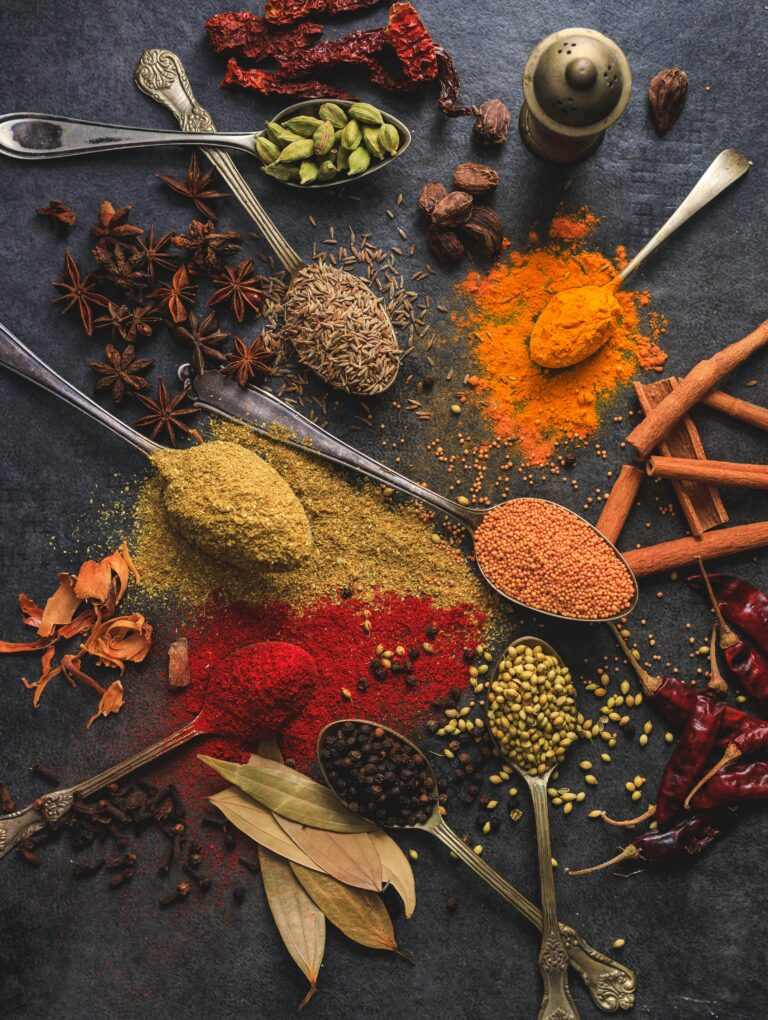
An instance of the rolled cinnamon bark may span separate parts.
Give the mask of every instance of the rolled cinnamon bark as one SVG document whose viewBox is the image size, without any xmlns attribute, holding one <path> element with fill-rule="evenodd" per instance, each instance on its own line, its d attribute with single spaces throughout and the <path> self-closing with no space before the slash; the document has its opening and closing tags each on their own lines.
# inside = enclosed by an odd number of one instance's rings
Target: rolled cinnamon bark
<svg viewBox="0 0 768 1020">
<path fill-rule="evenodd" d="M 706 460 L 698 461 L 689 459 L 663 456 L 655 456 L 648 459 L 646 469 L 649 477 L 661 477 L 682 480 L 703 482 L 716 485 L 726 485 L 762 489 L 768 488 L 768 465 Z"/>
<path fill-rule="evenodd" d="M 632 430 L 626 440 L 634 447 L 636 459 L 644 460 L 662 438 L 687 412 L 694 405 L 725 376 L 753 353 L 768 343 L 768 319 L 744 338 L 724 348 L 712 357 L 698 363 L 680 382 L 667 397 Z"/>
<path fill-rule="evenodd" d="M 712 390 L 701 399 L 700 403 L 740 420 L 755 427 L 768 431 L 768 408 L 757 405 L 732 396 L 719 390 Z"/>
<path fill-rule="evenodd" d="M 616 543 L 623 529 L 643 479 L 643 471 L 630 465 L 623 465 L 619 475 L 610 492 L 601 514 L 596 524 L 597 529 L 612 543 Z"/>
<path fill-rule="evenodd" d="M 623 556 L 636 577 L 644 577 L 683 566 L 694 561 L 697 556 L 707 559 L 741 553 L 768 545 L 768 520 L 751 524 L 737 526 L 707 533 L 699 538 L 689 537 L 623 552 Z"/>
</svg>

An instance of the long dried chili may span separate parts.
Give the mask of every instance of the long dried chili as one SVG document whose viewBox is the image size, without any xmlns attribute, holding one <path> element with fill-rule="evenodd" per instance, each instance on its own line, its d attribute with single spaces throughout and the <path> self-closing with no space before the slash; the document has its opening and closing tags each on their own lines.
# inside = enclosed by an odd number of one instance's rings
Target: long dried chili
<svg viewBox="0 0 768 1020">
<path fill-rule="evenodd" d="M 310 47 L 323 32 L 323 25 L 309 21 L 288 28 L 273 24 L 265 18 L 246 11 L 237 12 L 233 11 L 213 15 L 205 24 L 213 52 L 235 51 L 247 57 L 260 60 L 279 55 L 290 56 L 298 50 Z"/>
<path fill-rule="evenodd" d="M 768 594 L 759 589 L 746 580 L 731 575 L 721 574 L 709 574 L 709 580 L 724 618 L 732 625 L 736 627 L 760 648 L 762 652 L 768 655 Z M 704 585 L 703 580 L 699 575 L 688 577 L 688 583 L 693 590 L 702 593 Z"/>
<path fill-rule="evenodd" d="M 340 13 L 347 13 L 377 5 L 382 0 L 267 0 L 264 9 L 265 18 L 270 22 L 277 25 L 288 25 L 300 20 L 310 14 L 319 14 L 332 15 Z"/>
<path fill-rule="evenodd" d="M 726 766 L 709 779 L 704 787 L 693 797 L 692 804 L 694 810 L 703 810 L 719 807 L 732 807 L 740 803 L 756 801 L 768 798 L 768 761 L 753 761 L 734 763 Z"/>
<path fill-rule="evenodd" d="M 692 787 L 686 798 L 684 808 L 689 808 L 700 789 L 709 783 L 713 777 L 732 763 L 743 757 L 754 757 L 758 755 L 764 756 L 768 754 L 768 721 L 746 714 L 736 732 L 730 734 L 721 759 Z"/>
<path fill-rule="evenodd" d="M 328 84 L 317 81 L 294 81 L 284 80 L 274 73 L 255 68 L 247 69 L 241 68 L 234 58 L 230 58 L 227 64 L 225 75 L 222 81 L 222 86 L 237 85 L 246 88 L 253 89 L 263 95 L 298 95 L 311 98 L 329 98 L 354 99 L 354 96 Z"/>
</svg>

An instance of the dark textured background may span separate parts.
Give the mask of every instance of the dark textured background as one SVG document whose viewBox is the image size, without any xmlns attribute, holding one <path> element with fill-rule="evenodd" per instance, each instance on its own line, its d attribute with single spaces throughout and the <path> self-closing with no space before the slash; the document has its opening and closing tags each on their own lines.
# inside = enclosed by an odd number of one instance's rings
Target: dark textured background
<svg viewBox="0 0 768 1020">
<path fill-rule="evenodd" d="M 495 161 L 504 181 L 495 200 L 514 246 L 523 244 L 531 222 L 548 218 L 565 197 L 569 209 L 586 202 L 606 217 L 596 241 L 609 253 L 618 242 L 636 251 L 722 147 L 737 146 L 756 162 L 750 174 L 656 255 L 638 277 L 671 321 L 665 341 L 674 373 L 748 331 L 765 316 L 765 60 L 766 6 L 756 0 L 510 3 L 421 0 L 418 7 L 437 38 L 456 55 L 469 99 L 499 96 L 517 111 L 524 58 L 540 37 L 562 26 L 585 25 L 613 35 L 627 51 L 637 86 L 627 113 L 592 160 L 568 170 L 543 166 L 525 153 L 514 133 Z M 62 843 L 45 850 L 45 867 L 33 872 L 13 856 L 0 863 L 0 1014 L 10 1018 L 211 1018 L 292 1016 L 305 984 L 280 945 L 260 893 L 236 910 L 226 889 L 213 890 L 205 900 L 163 913 L 153 906 L 162 885 L 149 866 L 113 898 L 94 884 L 72 885 L 68 851 Z M 757 812 L 692 868 L 660 874 L 558 880 L 561 913 L 602 949 L 620 935 L 628 940 L 623 956 L 639 973 L 636 1016 L 681 1020 L 761 1020 L 766 1014 L 765 817 Z M 419 850 L 417 915 L 398 926 L 402 944 L 417 957 L 417 967 L 357 948 L 330 930 L 325 964 L 311 1014 L 318 1020 L 364 1017 L 534 1017 L 539 999 L 535 933 L 488 890 L 425 838 L 401 839 Z M 164 128 L 172 121 L 133 85 L 133 70 L 144 47 L 168 46 L 183 58 L 198 96 L 222 129 L 246 130 L 286 104 L 218 90 L 223 61 L 210 54 L 202 28 L 217 4 L 5 0 L 0 7 L 0 110 L 34 110 Z M 100 549 L 103 538 L 89 508 L 118 498 L 123 484 L 143 470 L 140 458 L 88 421 L 14 378 L 0 377 L 3 422 L 0 617 L 4 637 L 17 637 L 17 592 L 44 597 L 56 570 L 77 565 L 89 539 Z M 90 388 L 89 362 L 100 348 L 51 305 L 50 281 L 59 273 L 64 245 L 32 211 L 57 196 L 75 206 L 81 222 L 68 243 L 83 260 L 90 246 L 86 231 L 101 198 L 134 203 L 134 221 L 184 229 L 192 208 L 154 181 L 155 169 L 181 173 L 188 156 L 167 150 L 47 164 L 1 163 L 0 236 L 3 262 L 0 319 L 74 382 Z M 134 670 L 130 701 L 118 720 L 84 731 L 91 700 L 61 684 L 49 690 L 38 713 L 17 678 L 29 660 L 0 660 L 0 770 L 23 804 L 43 790 L 27 771 L 38 754 L 72 783 L 131 750 L 164 692 L 158 678 L 159 649 L 141 681 Z M 349 85 L 406 120 L 416 133 L 408 158 L 358 187 L 359 205 L 282 190 L 259 177 L 243 156 L 238 161 L 300 252 L 312 242 L 305 214 L 314 208 L 322 231 L 329 223 L 372 229 L 384 245 L 399 241 L 384 212 L 400 190 L 407 196 L 397 221 L 420 238 L 414 196 L 427 177 L 448 178 L 456 161 L 472 157 L 468 122 L 440 118 L 430 95 L 385 99 L 352 76 Z M 687 620 L 700 644 L 709 624 L 701 603 L 666 577 L 644 583 L 639 615 L 648 616 L 662 654 L 684 666 L 689 662 Z M 667 749 L 658 724 L 648 750 L 623 741 L 592 802 L 627 813 L 623 781 L 636 773 L 658 778 Z M 644 96 L 651 73 L 676 63 L 690 72 L 691 94 L 683 118 L 664 140 L 655 137 Z M 554 854 L 564 863 L 589 863 L 611 854 L 617 839 L 579 812 L 553 821 Z M 487 849 L 490 861 L 536 897 L 531 811 L 517 828 L 505 824 Z M 696 414 L 710 455 L 745 460 L 765 459 L 764 436 L 705 412 Z M 625 545 L 681 534 L 681 520 L 657 516 L 654 500 L 667 490 L 648 487 L 624 537 Z M 608 425 L 602 434 L 612 464 L 602 465 L 587 447 L 574 468 L 584 497 L 621 463 L 624 426 Z M 610 649 L 603 633 L 579 627 L 547 630 L 571 661 Z M 440 487 L 445 478 L 420 451 L 435 427 L 412 428 L 401 468 Z M 728 390 L 766 404 L 765 354 L 732 375 Z M 735 523 L 765 517 L 765 497 L 730 491 L 725 498 Z M 742 557 L 728 566 L 768 585 L 767 558 Z M 328 35 L 385 20 L 382 10 L 331 25 Z M 250 223 L 233 202 L 221 206 L 223 225 L 247 231 Z M 180 350 L 164 339 L 153 343 L 152 354 L 170 371 Z M 598 1015 L 577 980 L 573 981 L 583 1017 Z M 376 413 L 397 436 L 399 416 L 383 405 Z M 448 295 L 452 273 L 431 280 L 435 297 Z M 575 783 L 580 752 L 574 750 L 561 780 Z M 475 818 L 456 809 L 451 815 L 460 831 Z M 444 899 L 457 894 L 460 910 L 448 920 Z M 352 404 L 334 414 L 335 429 L 355 410 Z M 629 394 L 617 399 L 616 415 L 631 408 Z M 450 402 L 450 386 L 442 386 L 434 401 Z"/>
</svg>

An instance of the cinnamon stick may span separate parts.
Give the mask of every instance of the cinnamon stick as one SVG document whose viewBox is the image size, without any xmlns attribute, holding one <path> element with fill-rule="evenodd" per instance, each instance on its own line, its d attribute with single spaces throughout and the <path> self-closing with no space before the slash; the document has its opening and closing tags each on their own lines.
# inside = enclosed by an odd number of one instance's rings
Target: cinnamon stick
<svg viewBox="0 0 768 1020">
<path fill-rule="evenodd" d="M 643 471 L 630 465 L 623 465 L 619 474 L 609 494 L 600 516 L 596 524 L 597 529 L 611 542 L 615 545 L 623 529 L 636 497 L 643 479 Z"/>
<path fill-rule="evenodd" d="M 708 559 L 741 553 L 768 545 L 768 520 L 755 523 L 731 527 L 708 533 L 699 538 L 688 537 L 624 552 L 623 556 L 636 577 L 643 577 L 680 567 L 693 562 L 697 556 Z"/>
<path fill-rule="evenodd" d="M 768 488 L 768 465 L 707 460 L 699 461 L 675 457 L 657 456 L 649 458 L 646 469 L 649 477 L 662 477 L 690 481 L 704 482 L 709 484 L 724 485 L 762 489 Z"/>
<path fill-rule="evenodd" d="M 693 536 L 698 536 L 728 521 L 728 515 L 716 488 L 700 482 L 673 480 L 672 485 Z M 700 436 L 693 421 L 686 415 L 659 441 L 658 452 L 669 456 L 705 460 L 706 456 Z M 634 387 L 641 407 L 648 417 L 679 384 L 673 377 L 645 384 L 635 382 Z"/>
<path fill-rule="evenodd" d="M 768 343 L 768 320 L 760 324 L 754 331 L 738 341 L 725 347 L 712 357 L 698 362 L 657 408 L 631 431 L 626 440 L 634 447 L 637 459 L 644 460 L 658 443 L 685 414 L 695 404 L 723 378 L 756 351 Z"/>
<path fill-rule="evenodd" d="M 718 390 L 712 390 L 701 399 L 700 403 L 740 420 L 755 427 L 768 431 L 768 408 L 745 401 Z"/>
</svg>

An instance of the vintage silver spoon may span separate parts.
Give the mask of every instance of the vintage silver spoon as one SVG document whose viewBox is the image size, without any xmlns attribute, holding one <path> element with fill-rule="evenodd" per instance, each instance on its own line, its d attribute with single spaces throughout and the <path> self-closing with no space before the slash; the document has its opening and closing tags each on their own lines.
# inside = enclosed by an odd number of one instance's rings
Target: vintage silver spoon
<svg viewBox="0 0 768 1020">
<path fill-rule="evenodd" d="M 346 722 L 379 727 L 398 740 L 409 745 L 418 755 L 434 779 L 435 802 L 427 822 L 415 825 L 393 826 L 398 829 L 417 829 L 428 833 L 436 838 L 498 893 L 529 921 L 541 931 L 544 919 L 540 910 L 468 847 L 450 827 L 441 814 L 437 797 L 438 786 L 435 774 L 424 752 L 415 744 L 400 733 L 374 721 L 341 719 L 326 726 L 319 735 L 317 745 L 317 759 L 327 784 L 333 789 L 325 768 L 321 752 L 327 736 Z M 628 1010 L 633 1007 L 637 978 L 631 969 L 590 947 L 571 926 L 559 925 L 559 936 L 570 964 L 582 978 L 596 1005 L 605 1012 L 615 1012 L 619 1009 Z"/>
<path fill-rule="evenodd" d="M 183 365 L 178 371 L 184 382 L 191 382 L 190 397 L 196 405 L 223 418 L 246 425 L 266 437 L 294 447 L 304 453 L 311 453 L 341 466 L 358 472 L 377 482 L 395 489 L 457 519 L 473 534 L 491 510 L 466 507 L 419 484 L 343 442 L 264 389 L 257 387 L 242 388 L 219 372 L 208 372 L 192 380 L 191 366 Z M 625 566 L 634 586 L 634 596 L 630 605 L 614 616 L 602 620 L 562 616 L 516 600 L 495 586 L 484 573 L 482 562 L 478 561 L 478 566 L 485 580 L 502 598 L 546 615 L 582 622 L 605 622 L 609 619 L 617 620 L 631 612 L 637 602 L 638 588 L 634 576 L 621 555 L 607 539 L 600 535 L 612 552 Z M 595 532 L 594 526 L 579 515 L 574 514 Z"/>
</svg>

